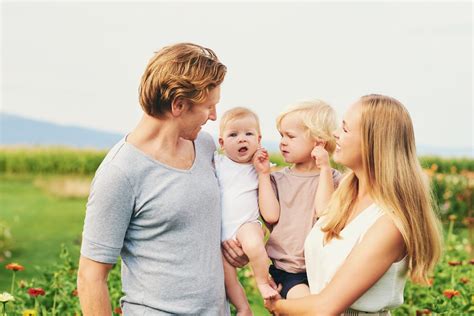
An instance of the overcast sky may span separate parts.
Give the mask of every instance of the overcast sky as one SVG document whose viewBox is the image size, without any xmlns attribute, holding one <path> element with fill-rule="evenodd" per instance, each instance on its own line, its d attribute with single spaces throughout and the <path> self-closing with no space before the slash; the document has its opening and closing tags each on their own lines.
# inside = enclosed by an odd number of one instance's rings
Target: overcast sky
<svg viewBox="0 0 474 316">
<path fill-rule="evenodd" d="M 275 127 L 275 119 L 279 112 L 298 100 L 320 98 L 334 106 L 340 116 L 346 108 L 360 96 L 369 93 L 381 93 L 396 97 L 408 108 L 414 122 L 417 144 L 442 147 L 474 147 L 472 87 L 472 2 L 398 2 L 386 3 L 364 2 L 335 3 L 313 2 L 240 2 L 112 2 L 95 3 L 86 1 L 39 2 L 2 1 L 1 109 L 6 112 L 59 123 L 76 125 L 123 133 L 130 132 L 141 116 L 137 93 L 141 75 L 151 55 L 163 46 L 182 41 L 193 42 L 212 48 L 228 68 L 218 107 L 218 115 L 235 105 L 253 108 L 260 117 L 264 139 L 278 141 L 279 137 Z M 216 134 L 217 123 L 208 123 L 206 130 Z"/>
</svg>

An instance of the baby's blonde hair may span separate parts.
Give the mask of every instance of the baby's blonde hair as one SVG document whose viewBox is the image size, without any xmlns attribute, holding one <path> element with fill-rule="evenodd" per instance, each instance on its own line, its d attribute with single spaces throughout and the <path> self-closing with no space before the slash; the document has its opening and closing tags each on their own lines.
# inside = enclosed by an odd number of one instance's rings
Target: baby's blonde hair
<svg viewBox="0 0 474 316">
<path fill-rule="evenodd" d="M 219 135 L 222 136 L 227 124 L 232 121 L 246 117 L 250 117 L 256 120 L 255 121 L 258 135 L 261 135 L 259 119 L 257 115 L 254 112 L 247 108 L 243 107 L 235 107 L 225 112 L 222 117 L 220 121 L 219 131 Z"/>
<path fill-rule="evenodd" d="M 302 125 L 307 131 L 310 137 L 318 138 L 326 142 L 325 148 L 331 155 L 334 151 L 336 146 L 336 141 L 333 134 L 337 126 L 335 110 L 329 105 L 323 101 L 316 99 L 315 100 L 303 101 L 295 104 L 291 106 L 277 117 L 276 124 L 279 131 L 281 130 L 281 123 L 284 117 L 290 114 L 297 115 Z"/>
</svg>

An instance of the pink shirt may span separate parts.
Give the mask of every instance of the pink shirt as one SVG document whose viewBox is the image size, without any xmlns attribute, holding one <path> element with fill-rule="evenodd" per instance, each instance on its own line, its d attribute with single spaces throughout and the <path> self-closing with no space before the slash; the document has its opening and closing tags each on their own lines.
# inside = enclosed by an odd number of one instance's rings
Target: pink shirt
<svg viewBox="0 0 474 316">
<path fill-rule="evenodd" d="M 268 254 L 276 268 L 292 273 L 305 272 L 304 245 L 305 239 L 311 230 L 315 222 L 314 213 L 314 202 L 319 182 L 319 173 L 301 175 L 293 173 L 288 167 L 281 170 L 272 173 L 271 178 L 274 189 L 280 204 L 280 214 L 279 221 L 272 226 L 267 224 L 271 231 L 270 237 L 266 245 L 266 249 Z M 333 169 L 332 173 L 335 187 L 337 186 L 342 176 L 337 170 Z"/>
</svg>

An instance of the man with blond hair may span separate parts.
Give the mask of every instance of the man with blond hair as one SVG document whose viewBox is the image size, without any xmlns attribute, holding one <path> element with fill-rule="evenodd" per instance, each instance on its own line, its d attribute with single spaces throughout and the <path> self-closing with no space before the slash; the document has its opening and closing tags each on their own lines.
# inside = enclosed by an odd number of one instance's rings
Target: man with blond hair
<svg viewBox="0 0 474 316">
<path fill-rule="evenodd" d="M 219 189 L 213 166 L 213 156 L 215 145 L 210 135 L 200 129 L 209 120 L 216 120 L 216 106 L 220 98 L 220 86 L 226 74 L 226 68 L 211 49 L 188 43 L 182 43 L 163 48 L 157 52 L 150 61 L 142 77 L 140 88 L 140 103 L 144 112 L 143 117 L 134 130 L 112 148 L 97 171 L 93 181 L 87 206 L 78 276 L 78 291 L 84 315 L 111 315 L 111 306 L 107 286 L 107 275 L 120 255 L 122 262 L 122 283 L 124 295 L 120 300 L 124 315 L 225 315 L 229 312 L 225 300 L 223 270 L 220 252 L 220 231 L 221 219 Z"/>
</svg>

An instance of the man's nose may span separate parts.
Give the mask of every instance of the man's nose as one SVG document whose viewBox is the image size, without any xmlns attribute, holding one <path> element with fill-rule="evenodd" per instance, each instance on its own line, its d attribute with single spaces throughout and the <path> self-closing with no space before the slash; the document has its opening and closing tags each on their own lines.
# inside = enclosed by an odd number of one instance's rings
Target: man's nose
<svg viewBox="0 0 474 316">
<path fill-rule="evenodd" d="M 217 117 L 217 115 L 215 107 L 213 107 L 210 112 L 208 118 L 208 119 L 212 121 L 216 121 Z"/>
</svg>

